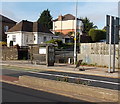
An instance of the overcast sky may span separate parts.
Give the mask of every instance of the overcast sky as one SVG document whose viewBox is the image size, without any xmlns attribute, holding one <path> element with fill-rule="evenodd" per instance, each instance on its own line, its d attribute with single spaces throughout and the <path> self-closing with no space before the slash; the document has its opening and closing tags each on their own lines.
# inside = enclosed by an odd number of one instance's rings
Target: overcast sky
<svg viewBox="0 0 120 104">
<path fill-rule="evenodd" d="M 54 20 L 55 19 L 61 14 L 63 15 L 67 14 L 71 14 L 75 15 L 75 2 L 3 2 L 1 3 L 2 9 L 1 7 L 0 13 L 7 17 L 8 17 L 18 22 L 22 20 L 36 21 L 39 17 L 41 12 L 46 9 L 49 9 Z M 118 16 L 118 2 L 78 2 L 78 13 L 77 17 L 88 17 L 94 24 L 98 26 L 99 29 L 102 29 L 105 25 L 105 18 L 106 14 L 112 15 L 114 16 Z"/>
</svg>

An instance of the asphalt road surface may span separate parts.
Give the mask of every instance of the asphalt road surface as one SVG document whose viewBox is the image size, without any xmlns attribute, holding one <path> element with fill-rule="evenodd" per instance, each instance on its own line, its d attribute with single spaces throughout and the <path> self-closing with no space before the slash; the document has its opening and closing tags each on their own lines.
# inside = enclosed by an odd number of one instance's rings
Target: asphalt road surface
<svg viewBox="0 0 120 104">
<path fill-rule="evenodd" d="M 38 104 L 40 104 L 43 102 L 46 102 L 48 104 L 47 102 L 55 102 L 50 104 L 69 104 L 69 103 L 72 104 L 71 102 L 74 102 L 74 104 L 84 103 L 85 104 L 94 104 L 92 103 L 81 100 L 74 99 L 72 98 L 59 95 L 46 92 L 42 91 L 35 90 L 30 88 L 23 87 L 10 84 L 5 83 L 1 83 L 0 81 L 0 84 L 2 84 L 2 88 L 0 88 L 1 91 L 2 89 L 2 101 L 3 103 L 8 102 L 12 102 L 16 104 L 18 103 L 16 102 L 41 102 L 41 103 Z M 32 103 L 34 104 L 36 103 Z"/>
<path fill-rule="evenodd" d="M 60 78 L 65 78 L 66 75 L 68 79 L 69 84 L 70 83 L 75 83 L 79 80 L 78 79 L 82 82 L 84 82 L 81 84 L 85 84 L 89 86 L 99 87 L 104 88 L 116 90 L 119 90 L 120 85 L 119 83 L 119 79 L 115 78 L 111 78 L 96 76 L 91 75 L 77 74 L 70 73 L 60 72 L 51 71 L 37 72 L 28 72 L 18 71 L 6 69 L 3 69 L 3 75 L 7 75 L 15 77 L 18 77 L 24 75 L 32 76 L 42 78 L 54 80 L 58 80 L 59 79 L 60 81 Z"/>
</svg>

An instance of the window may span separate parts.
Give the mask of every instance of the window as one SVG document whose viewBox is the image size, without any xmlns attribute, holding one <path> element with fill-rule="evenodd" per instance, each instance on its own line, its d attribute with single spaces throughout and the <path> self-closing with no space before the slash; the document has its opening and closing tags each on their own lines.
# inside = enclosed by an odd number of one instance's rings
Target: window
<svg viewBox="0 0 120 104">
<path fill-rule="evenodd" d="M 27 34 L 26 41 L 27 43 L 28 41 L 28 36 Z"/>
<path fill-rule="evenodd" d="M 34 35 L 34 40 L 35 42 L 36 38 Z"/>
<path fill-rule="evenodd" d="M 44 43 L 46 41 L 46 37 L 44 37 L 43 39 Z"/>
<path fill-rule="evenodd" d="M 9 28 L 8 26 L 4 26 L 4 32 L 7 32 Z"/>
<path fill-rule="evenodd" d="M 12 36 L 13 42 L 16 42 L 16 35 L 14 35 Z"/>
</svg>

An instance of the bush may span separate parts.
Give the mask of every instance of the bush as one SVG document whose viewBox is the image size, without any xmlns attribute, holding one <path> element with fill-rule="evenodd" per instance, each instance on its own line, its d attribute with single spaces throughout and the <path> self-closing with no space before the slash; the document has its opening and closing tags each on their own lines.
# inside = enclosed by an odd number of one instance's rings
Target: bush
<svg viewBox="0 0 120 104">
<path fill-rule="evenodd" d="M 63 34 L 60 32 L 55 32 L 56 37 L 57 36 Z"/>
<path fill-rule="evenodd" d="M 3 41 L 1 41 L 0 44 L 0 46 L 7 46 L 7 43 Z"/>
<path fill-rule="evenodd" d="M 59 48 L 60 47 L 63 45 L 62 40 L 56 39 L 52 39 L 52 40 L 45 42 L 48 43 L 57 44 Z"/>
<path fill-rule="evenodd" d="M 89 34 L 89 36 L 91 36 L 93 42 L 97 42 L 103 39 L 106 39 L 106 31 L 104 30 L 94 29 L 90 29 Z"/>
</svg>

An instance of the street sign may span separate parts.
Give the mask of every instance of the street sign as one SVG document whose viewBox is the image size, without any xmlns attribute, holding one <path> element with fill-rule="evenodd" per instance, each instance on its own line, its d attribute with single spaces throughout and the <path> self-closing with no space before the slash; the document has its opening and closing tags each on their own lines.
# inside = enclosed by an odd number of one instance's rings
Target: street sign
<svg viewBox="0 0 120 104">
<path fill-rule="evenodd" d="M 108 15 L 106 17 L 106 44 L 109 44 L 110 40 L 109 41 L 110 37 L 111 34 L 111 44 L 115 44 L 113 43 L 118 44 L 119 42 L 119 18 L 117 17 L 115 17 Z M 110 18 L 111 18 L 111 19 L 110 20 Z"/>
<path fill-rule="evenodd" d="M 111 29 L 111 44 L 114 44 L 115 37 L 114 32 L 114 28 L 115 30 L 114 25 L 114 21 L 115 21 L 113 16 L 111 16 L 111 25 L 110 23 Z"/>
<path fill-rule="evenodd" d="M 116 23 L 115 28 L 115 44 L 118 44 L 119 42 L 119 24 L 120 18 L 116 17 L 115 25 Z"/>
<path fill-rule="evenodd" d="M 115 44 L 119 44 L 119 18 L 117 17 L 115 17 L 107 15 L 106 18 L 106 31 L 107 29 L 106 34 L 106 44 L 109 44 L 109 65 L 108 72 L 115 72 L 115 53 L 116 55 L 115 51 L 116 53 L 115 48 Z M 111 44 L 113 44 L 113 65 L 111 70 L 111 60 L 112 62 L 111 55 L 112 51 L 111 48 Z"/>
</svg>

